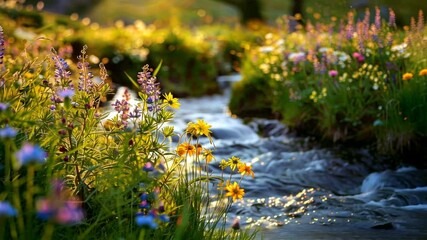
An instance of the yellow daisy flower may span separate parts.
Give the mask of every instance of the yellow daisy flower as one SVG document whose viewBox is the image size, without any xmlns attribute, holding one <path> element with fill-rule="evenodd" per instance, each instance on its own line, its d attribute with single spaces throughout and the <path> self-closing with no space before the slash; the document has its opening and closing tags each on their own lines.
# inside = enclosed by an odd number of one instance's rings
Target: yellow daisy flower
<svg viewBox="0 0 427 240">
<path fill-rule="evenodd" d="M 234 171 L 241 163 L 241 162 L 240 158 L 233 156 L 232 157 L 228 159 L 228 166 L 230 166 L 231 170 Z"/>
<path fill-rule="evenodd" d="M 198 119 L 196 123 L 190 122 L 188 123 L 186 131 L 187 133 L 197 137 L 198 136 L 206 135 L 204 136 L 209 137 L 210 137 L 210 131 L 211 125 L 207 124 L 204 120 L 200 119 Z"/>
<path fill-rule="evenodd" d="M 179 109 L 180 105 L 180 104 L 177 98 L 174 98 L 172 94 L 169 91 L 169 93 L 162 95 L 165 97 L 164 102 L 164 103 L 168 104 L 171 108 Z"/>
<path fill-rule="evenodd" d="M 235 201 L 239 199 L 242 199 L 245 193 L 243 188 L 240 188 L 240 187 L 237 182 L 232 183 L 234 184 L 227 184 L 227 187 L 226 185 L 225 189 L 227 192 L 225 196 L 234 198 L 233 199 L 233 201 Z"/>
<path fill-rule="evenodd" d="M 212 153 L 212 150 L 204 149 L 202 152 L 202 154 L 205 158 L 207 163 L 209 163 L 214 159 L 215 159 Z"/>
<path fill-rule="evenodd" d="M 427 76 L 427 69 L 423 69 L 419 72 L 419 76 Z"/>
<path fill-rule="evenodd" d="M 220 166 L 221 170 L 225 170 L 228 166 L 228 162 L 224 159 L 223 158 L 219 164 L 219 168 Z"/>
</svg>

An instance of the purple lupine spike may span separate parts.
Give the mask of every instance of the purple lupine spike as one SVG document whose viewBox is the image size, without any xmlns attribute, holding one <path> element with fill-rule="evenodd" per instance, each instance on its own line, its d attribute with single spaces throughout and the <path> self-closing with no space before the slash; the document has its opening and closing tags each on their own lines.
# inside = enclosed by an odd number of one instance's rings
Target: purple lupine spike
<svg viewBox="0 0 427 240">
<path fill-rule="evenodd" d="M 3 63 L 4 53 L 5 48 L 4 50 L 4 42 L 5 44 L 4 37 L 3 29 L 0 25 L 0 65 L 4 64 Z"/>
<path fill-rule="evenodd" d="M 84 45 L 82 50 L 81 51 L 81 55 L 78 56 L 79 62 L 77 63 L 77 67 L 79 70 L 79 81 L 78 88 L 80 91 L 84 91 L 89 92 L 93 89 L 93 80 L 92 82 L 93 75 L 90 69 L 89 63 L 86 61 L 87 57 L 86 53 L 87 49 L 87 45 Z"/>
<path fill-rule="evenodd" d="M 389 24 L 388 22 L 389 27 L 397 28 L 396 27 L 396 16 L 394 11 L 392 11 L 394 10 L 390 8 L 389 11 Z"/>
<path fill-rule="evenodd" d="M 347 40 L 351 40 L 353 38 L 354 28 L 354 17 L 353 13 L 350 12 L 348 15 L 348 22 L 346 26 L 346 36 Z"/>
<path fill-rule="evenodd" d="M 138 73 L 137 77 L 138 77 L 137 81 L 139 85 L 140 84 L 142 92 L 146 94 L 147 98 L 148 110 L 156 112 L 159 108 L 157 102 L 160 98 L 161 93 L 159 84 L 156 80 L 156 77 L 152 75 L 148 65 L 145 65 L 142 69 L 143 71 Z"/>
<path fill-rule="evenodd" d="M 52 49 L 52 54 L 53 52 L 52 59 L 54 61 L 55 67 L 55 74 L 54 76 L 57 83 L 58 84 L 64 83 L 65 82 L 69 85 L 71 81 L 69 79 L 71 75 L 71 72 L 67 69 L 69 69 L 69 65 L 68 64 L 63 58 L 59 57 L 55 49 Z"/>
<path fill-rule="evenodd" d="M 380 30 L 381 28 L 381 12 L 379 7 L 376 7 L 375 10 L 375 23 L 374 23 L 377 30 Z"/>
</svg>

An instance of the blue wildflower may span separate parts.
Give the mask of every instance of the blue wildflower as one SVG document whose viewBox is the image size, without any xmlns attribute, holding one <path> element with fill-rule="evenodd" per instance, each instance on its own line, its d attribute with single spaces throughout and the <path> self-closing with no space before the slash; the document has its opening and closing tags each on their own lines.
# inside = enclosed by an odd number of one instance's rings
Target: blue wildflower
<svg viewBox="0 0 427 240">
<path fill-rule="evenodd" d="M 170 220 L 169 216 L 166 214 L 160 214 L 158 218 L 159 218 L 160 221 L 165 222 L 169 222 Z"/>
<path fill-rule="evenodd" d="M 4 216 L 8 217 L 12 217 L 17 215 L 17 211 L 9 202 L 5 201 L 0 201 L 0 217 Z"/>
<path fill-rule="evenodd" d="M 41 163 L 45 163 L 46 153 L 41 147 L 37 145 L 33 145 L 29 143 L 25 143 L 21 148 L 15 155 L 18 161 L 19 165 L 20 166 L 28 164 L 32 162 Z"/>
<path fill-rule="evenodd" d="M 140 197 L 141 201 L 144 201 L 148 199 L 148 194 L 146 193 L 142 193 Z"/>
<path fill-rule="evenodd" d="M 149 215 L 147 215 L 137 214 L 136 219 L 136 223 L 138 226 L 142 226 L 152 228 L 150 229 L 155 229 L 159 226 L 158 225 L 155 221 L 155 218 L 153 216 Z"/>
<path fill-rule="evenodd" d="M 12 138 L 16 136 L 17 132 L 17 131 L 8 125 L 6 125 L 6 127 L 2 129 L 0 129 L 0 138 Z"/>
</svg>

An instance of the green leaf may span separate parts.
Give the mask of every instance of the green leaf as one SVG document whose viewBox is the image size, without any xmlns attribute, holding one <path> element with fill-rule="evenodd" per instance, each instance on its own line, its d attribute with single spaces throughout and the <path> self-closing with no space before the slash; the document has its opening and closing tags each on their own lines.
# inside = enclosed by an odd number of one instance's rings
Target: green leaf
<svg viewBox="0 0 427 240">
<path fill-rule="evenodd" d="M 125 73 L 125 74 L 131 82 L 136 88 L 139 88 L 140 87 L 136 81 L 126 72 Z"/>
<path fill-rule="evenodd" d="M 156 76 L 162 65 L 163 60 L 160 61 L 160 62 L 153 73 L 153 76 Z"/>
</svg>

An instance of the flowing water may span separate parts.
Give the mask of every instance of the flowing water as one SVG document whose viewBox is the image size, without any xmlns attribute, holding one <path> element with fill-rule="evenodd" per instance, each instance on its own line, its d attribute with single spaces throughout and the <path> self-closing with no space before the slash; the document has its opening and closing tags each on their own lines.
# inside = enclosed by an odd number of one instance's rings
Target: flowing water
<svg viewBox="0 0 427 240">
<path fill-rule="evenodd" d="M 178 131 L 182 131 L 188 122 L 203 119 L 211 125 L 216 147 L 214 151 L 216 159 L 209 166 L 211 172 L 218 175 L 221 171 L 218 166 L 219 160 L 228 158 L 234 155 L 240 157 L 243 162 L 252 163 L 256 178 L 245 177 L 241 184 L 246 193 L 244 200 L 234 203 L 230 210 L 229 219 L 239 218 L 243 227 L 260 227 L 261 231 L 259 237 L 265 239 L 427 239 L 427 170 L 413 168 L 409 166 L 396 169 L 391 169 L 364 149 L 347 149 L 321 148 L 307 138 L 294 137 L 288 133 L 286 127 L 274 120 L 256 119 L 246 124 L 240 119 L 230 116 L 227 110 L 229 94 L 226 90 L 223 95 L 186 99 L 180 99 L 181 109 L 176 112 L 176 117 L 173 124 Z M 238 182 L 241 174 L 236 174 L 232 177 Z"/>
</svg>

